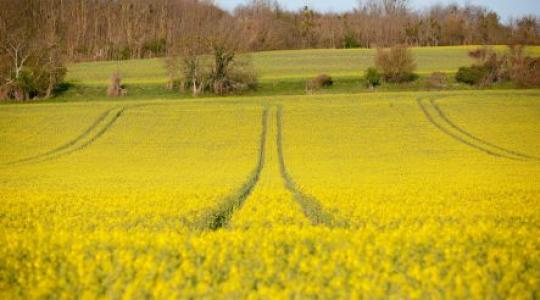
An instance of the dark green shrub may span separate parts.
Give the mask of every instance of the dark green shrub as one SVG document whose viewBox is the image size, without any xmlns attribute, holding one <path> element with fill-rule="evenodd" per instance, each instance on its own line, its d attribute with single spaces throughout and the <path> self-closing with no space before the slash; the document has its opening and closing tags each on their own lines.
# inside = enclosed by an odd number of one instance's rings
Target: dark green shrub
<svg viewBox="0 0 540 300">
<path fill-rule="evenodd" d="M 145 54 L 145 56 L 153 57 L 154 56 L 164 55 L 166 51 L 167 42 L 166 39 L 154 39 L 156 40 L 147 41 L 143 46 L 143 51 Z"/>
<path fill-rule="evenodd" d="M 470 67 L 460 67 L 456 73 L 455 78 L 457 82 L 465 83 L 471 85 L 480 85 L 489 74 L 490 71 L 488 67 L 484 66 L 474 65 Z"/>
<path fill-rule="evenodd" d="M 367 69 L 365 73 L 365 79 L 368 87 L 371 88 L 375 87 L 379 85 L 380 85 L 381 80 L 381 76 L 377 69 L 372 67 L 371 67 Z"/>
<path fill-rule="evenodd" d="M 507 81 L 509 76 L 508 71 L 508 59 L 507 55 L 502 55 L 497 53 L 492 49 L 487 47 L 483 47 L 469 52 L 469 57 L 475 60 L 471 67 L 461 67 L 456 75 L 456 81 L 478 86 L 485 87 L 491 86 L 494 83 Z"/>
<path fill-rule="evenodd" d="M 347 34 L 344 38 L 344 48 L 349 49 L 355 48 L 359 48 L 360 46 L 360 45 L 354 36 L 355 35 L 349 34 Z"/>
</svg>

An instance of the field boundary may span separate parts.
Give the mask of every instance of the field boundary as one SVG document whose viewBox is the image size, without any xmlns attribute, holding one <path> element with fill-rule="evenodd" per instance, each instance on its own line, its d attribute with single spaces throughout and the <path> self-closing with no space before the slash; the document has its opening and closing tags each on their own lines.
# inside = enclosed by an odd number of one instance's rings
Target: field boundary
<svg viewBox="0 0 540 300">
<path fill-rule="evenodd" d="M 282 108 L 280 105 L 277 110 L 276 119 L 277 117 L 277 128 L 276 139 L 280 171 L 283 180 L 286 188 L 288 190 L 293 194 L 295 200 L 300 206 L 305 216 L 310 220 L 313 225 L 324 225 L 328 227 L 345 227 L 347 223 L 343 220 L 339 220 L 332 214 L 325 210 L 316 198 L 303 192 L 298 186 L 290 174 L 286 166 L 283 148 L 283 139 L 282 135 L 283 127 L 283 115 Z"/>
<path fill-rule="evenodd" d="M 436 98 L 431 97 L 427 99 L 421 97 L 416 99 L 419 107 L 428 121 L 440 131 L 458 142 L 491 156 L 519 161 L 536 160 L 536 158 L 507 149 L 481 139 L 460 127 L 450 120 L 441 108 L 435 103 Z M 435 113 L 431 112 L 430 111 L 429 107 L 435 111 Z M 428 100 L 429 105 L 423 103 Z"/>
<path fill-rule="evenodd" d="M 228 225 L 235 211 L 239 210 L 243 205 L 245 201 L 249 196 L 258 182 L 263 168 L 265 164 L 266 144 L 268 128 L 269 111 L 268 107 L 265 107 L 262 114 L 261 129 L 257 164 L 255 168 L 251 173 L 247 180 L 238 191 L 228 196 L 215 208 L 206 213 L 204 217 L 194 225 L 197 228 L 216 231 Z"/>
</svg>

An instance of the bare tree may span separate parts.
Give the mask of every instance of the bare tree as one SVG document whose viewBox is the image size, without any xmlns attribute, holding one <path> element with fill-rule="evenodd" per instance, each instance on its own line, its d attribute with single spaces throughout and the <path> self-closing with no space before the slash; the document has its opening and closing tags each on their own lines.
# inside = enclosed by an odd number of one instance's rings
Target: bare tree
<svg viewBox="0 0 540 300">
<path fill-rule="evenodd" d="M 237 56 L 240 42 L 236 35 L 238 23 L 230 16 L 223 16 L 217 21 L 217 26 L 207 27 L 209 23 L 188 23 L 195 26 L 190 27 L 189 34 L 184 34 L 180 43 L 176 43 L 173 49 L 175 50 L 167 60 L 169 73 L 178 77 L 177 81 L 182 92 L 185 87 L 189 87 L 193 95 L 197 96 L 206 91 L 221 95 L 252 88 L 256 82 L 256 76 L 254 71 L 246 61 L 238 61 Z M 202 13 L 198 18 L 214 18 L 211 14 Z"/>
<path fill-rule="evenodd" d="M 415 60 L 410 51 L 405 45 L 398 45 L 386 50 L 379 48 L 375 58 L 375 64 L 378 70 L 382 73 L 385 81 L 399 83 L 409 81 L 413 79 L 414 73 L 416 66 Z"/>
<path fill-rule="evenodd" d="M 2 60 L 0 72 L 1 76 L 0 83 L 1 95 L 5 98 L 20 100 L 25 100 L 37 97 L 48 97 L 52 96 L 54 89 L 62 80 L 66 72 L 63 58 L 61 32 L 62 25 L 59 20 L 58 8 L 53 0 L 34 1 L 28 0 L 20 0 L 22 1 L 2 3 L 2 14 L 0 30 L 0 56 Z"/>
</svg>

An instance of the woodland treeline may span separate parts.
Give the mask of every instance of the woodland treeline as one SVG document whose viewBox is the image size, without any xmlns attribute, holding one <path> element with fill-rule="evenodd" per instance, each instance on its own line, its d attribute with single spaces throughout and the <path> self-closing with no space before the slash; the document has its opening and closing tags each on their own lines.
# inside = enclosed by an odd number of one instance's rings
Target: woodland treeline
<svg viewBox="0 0 540 300">
<path fill-rule="evenodd" d="M 61 89 L 67 62 L 158 57 L 167 57 L 166 65 L 170 78 L 169 88 L 184 91 L 191 90 L 194 95 L 210 92 L 221 95 L 255 88 L 257 84 L 256 72 L 251 64 L 238 58 L 238 52 L 287 49 L 326 48 L 381 48 L 390 47 L 495 44 L 522 45 L 540 44 L 540 18 L 533 16 L 526 16 L 503 24 L 497 14 L 485 8 L 475 6 L 437 5 L 423 11 L 412 10 L 407 0 L 361 0 L 355 9 L 341 14 L 315 12 L 307 7 L 303 10 L 289 11 L 282 9 L 276 1 L 262 0 L 251 0 L 229 12 L 219 8 L 213 1 L 189 0 L 0 0 L 0 99 L 17 100 L 48 98 Z M 466 81 L 475 82 L 496 70 L 507 70 L 491 66 L 521 65 L 525 71 L 520 73 L 524 78 L 536 72 L 538 61 L 518 55 L 520 64 L 508 64 L 509 60 L 487 55 L 486 63 L 479 68 L 468 70 Z M 111 96 L 127 95 L 127 90 L 122 86 L 120 74 L 113 74 L 113 84 L 109 90 Z"/>
<path fill-rule="evenodd" d="M 76 61 L 142 58 L 164 56 L 186 35 L 198 35 L 202 40 L 215 33 L 217 27 L 236 37 L 235 46 L 238 51 L 253 51 L 287 49 L 322 48 L 384 47 L 399 44 L 406 44 L 410 46 L 429 46 L 487 44 L 540 44 L 540 19 L 534 16 L 526 16 L 503 24 L 499 16 L 485 7 L 448 5 L 436 5 L 422 11 L 412 10 L 407 0 L 376 0 L 360 1 L 355 9 L 341 14 L 321 13 L 310 10 L 288 11 L 281 8 L 277 2 L 265 0 L 252 0 L 230 12 L 222 10 L 211 1 L 194 0 L 0 0 L 0 41 L 4 48 L 17 37 L 47 39 L 50 46 L 59 47 L 67 59 Z"/>
</svg>

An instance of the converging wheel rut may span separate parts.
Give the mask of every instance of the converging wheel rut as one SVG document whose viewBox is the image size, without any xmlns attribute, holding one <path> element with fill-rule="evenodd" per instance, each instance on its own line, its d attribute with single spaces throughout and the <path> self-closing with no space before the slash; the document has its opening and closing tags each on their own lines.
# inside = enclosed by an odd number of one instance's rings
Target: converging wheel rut
<svg viewBox="0 0 540 300">
<path fill-rule="evenodd" d="M 237 192 L 227 197 L 220 203 L 216 209 L 212 210 L 203 217 L 202 221 L 195 225 L 195 227 L 211 230 L 217 230 L 228 225 L 235 211 L 239 210 L 252 192 L 258 182 L 265 163 L 266 141 L 267 137 L 269 108 L 265 108 L 262 114 L 262 120 L 257 164 L 248 179 Z"/>
<path fill-rule="evenodd" d="M 117 106 L 109 109 L 100 114 L 87 129 L 74 139 L 60 146 L 46 152 L 28 157 L 5 163 L 3 166 L 5 167 L 36 163 L 44 162 L 61 158 L 62 157 L 87 148 L 100 138 L 113 127 L 113 126 L 122 116 L 126 111 L 146 107 L 160 105 L 165 105 L 158 103 L 154 103 L 150 104 L 139 104 L 127 106 Z"/>
<path fill-rule="evenodd" d="M 434 98 L 429 99 L 428 104 L 425 103 L 424 98 L 418 98 L 417 102 L 421 110 L 428 121 L 440 131 L 455 140 L 465 145 L 482 152 L 491 156 L 513 160 L 521 161 L 540 160 L 540 159 L 535 157 L 504 148 L 492 143 L 486 141 L 470 133 L 452 121 L 437 104 Z M 435 112 L 430 112 L 431 108 Z"/>
<path fill-rule="evenodd" d="M 6 163 L 5 166 L 11 166 L 24 164 L 37 163 L 57 159 L 83 149 L 89 146 L 106 133 L 122 115 L 127 108 L 122 107 L 114 107 L 102 113 L 87 129 L 74 139 L 58 147 L 43 153 L 29 157 Z"/>
<path fill-rule="evenodd" d="M 297 209 L 301 209 L 303 214 L 312 225 L 321 225 L 331 227 L 344 226 L 345 222 L 337 220 L 331 213 L 327 212 L 316 198 L 302 192 L 290 175 L 287 169 L 283 152 L 283 140 L 282 136 L 283 126 L 283 115 L 281 107 L 277 107 L 274 109 L 266 108 L 263 112 L 258 159 L 258 163 L 248 179 L 237 192 L 224 198 L 224 200 L 214 209 L 209 210 L 202 219 L 194 224 L 194 227 L 205 230 L 217 230 L 226 227 L 230 225 L 234 227 L 231 223 L 234 215 L 241 210 L 246 202 L 255 201 L 257 200 L 250 197 L 257 185 L 263 184 L 260 179 L 264 169 L 275 167 L 268 163 L 278 163 L 278 176 L 273 178 L 281 179 L 283 186 L 290 194 L 291 198 L 283 198 L 278 201 L 291 201 L 298 203 Z M 266 159 L 267 151 L 276 151 L 276 160 L 272 159 L 269 161 Z M 275 124 L 271 131 L 275 130 L 275 135 L 270 134 L 269 123 Z M 275 122 L 270 122 L 270 117 L 275 118 Z M 275 144 L 275 146 L 267 146 L 267 140 L 270 145 Z M 269 138 L 275 139 L 275 141 L 268 141 Z M 232 223 L 236 224 L 236 220 Z"/>
<path fill-rule="evenodd" d="M 311 221 L 313 225 L 324 225 L 330 227 L 342 227 L 346 225 L 346 222 L 339 220 L 333 215 L 325 210 L 316 198 L 303 192 L 298 186 L 290 174 L 286 166 L 283 148 L 283 114 L 282 107 L 279 107 L 276 115 L 277 121 L 277 148 L 279 160 L 281 176 L 287 189 L 293 194 L 295 199 L 302 208 L 303 212 L 307 218 Z"/>
<path fill-rule="evenodd" d="M 511 155 L 523 158 L 525 159 L 540 160 L 540 158 L 533 156 L 521 153 L 508 149 L 502 147 L 484 140 L 470 133 L 452 121 L 444 112 L 439 106 L 434 99 L 430 99 L 430 103 L 437 112 L 441 119 L 445 121 L 449 125 L 456 130 L 479 143 L 496 149 Z"/>
</svg>

